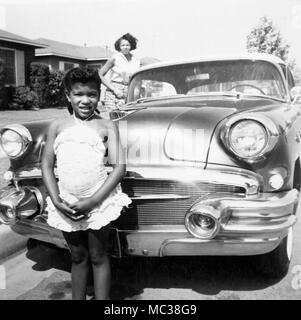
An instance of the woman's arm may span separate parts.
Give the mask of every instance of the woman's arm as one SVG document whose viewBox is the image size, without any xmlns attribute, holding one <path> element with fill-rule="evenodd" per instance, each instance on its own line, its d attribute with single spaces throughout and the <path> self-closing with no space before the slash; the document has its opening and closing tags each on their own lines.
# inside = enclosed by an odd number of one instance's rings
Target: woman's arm
<svg viewBox="0 0 301 320">
<path fill-rule="evenodd" d="M 53 122 L 50 126 L 48 130 L 46 143 L 44 148 L 42 160 L 42 175 L 45 186 L 55 207 L 63 213 L 68 214 L 74 214 L 74 210 L 70 209 L 66 203 L 59 197 L 59 191 L 58 187 L 54 173 L 55 155 L 53 149 L 53 145 L 57 134 L 58 122 Z"/>
<path fill-rule="evenodd" d="M 85 213 L 90 210 L 94 207 L 98 205 L 106 199 L 112 191 L 122 179 L 126 173 L 125 156 L 123 150 L 120 143 L 119 132 L 117 127 L 114 122 L 109 121 L 108 132 L 108 151 L 109 163 L 113 166 L 113 170 L 108 176 L 103 185 L 88 199 L 82 200 L 70 205 L 70 207 L 78 213 Z"/>
<path fill-rule="evenodd" d="M 122 97 L 121 93 L 114 89 L 111 83 L 105 77 L 105 76 L 110 69 L 114 66 L 115 62 L 115 58 L 110 58 L 99 71 L 99 75 L 103 85 L 105 85 L 108 89 L 112 91 L 117 98 L 122 98 Z"/>
</svg>

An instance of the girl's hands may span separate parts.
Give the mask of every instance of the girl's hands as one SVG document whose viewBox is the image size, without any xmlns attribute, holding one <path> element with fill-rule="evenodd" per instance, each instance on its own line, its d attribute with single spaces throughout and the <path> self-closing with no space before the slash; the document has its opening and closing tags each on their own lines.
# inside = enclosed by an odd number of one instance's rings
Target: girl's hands
<svg viewBox="0 0 301 320">
<path fill-rule="evenodd" d="M 60 198 L 57 201 L 53 202 L 56 208 L 65 215 L 69 218 L 75 221 L 77 221 L 87 217 L 89 213 L 97 204 L 98 203 L 94 203 L 93 199 L 90 198 L 76 201 L 74 203 L 70 203 Z"/>
<path fill-rule="evenodd" d="M 54 202 L 54 205 L 59 211 L 68 216 L 77 214 L 76 213 L 75 210 L 73 210 L 67 202 L 61 199 L 58 199 L 60 200 Z"/>
<path fill-rule="evenodd" d="M 82 214 L 86 215 L 92 210 L 95 205 L 91 199 L 85 199 L 83 200 L 79 200 L 71 204 L 69 204 L 69 207 L 73 210 L 74 210 L 76 215 L 80 215 Z"/>
</svg>

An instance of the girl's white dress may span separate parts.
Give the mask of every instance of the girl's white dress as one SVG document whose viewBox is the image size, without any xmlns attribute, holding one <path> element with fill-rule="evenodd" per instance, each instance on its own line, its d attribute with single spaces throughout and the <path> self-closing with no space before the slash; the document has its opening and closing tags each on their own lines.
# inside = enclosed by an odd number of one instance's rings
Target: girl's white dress
<svg viewBox="0 0 301 320">
<path fill-rule="evenodd" d="M 57 161 L 58 184 L 60 192 L 60 197 L 69 203 L 91 196 L 103 184 L 107 177 L 107 173 L 104 166 L 104 157 L 106 149 L 102 140 L 96 131 L 77 119 L 75 125 L 64 129 L 56 138 L 53 146 Z M 128 206 L 131 202 L 130 198 L 122 191 L 119 183 L 111 193 L 101 204 L 90 211 L 86 218 L 79 221 L 73 221 L 56 209 L 49 196 L 46 198 L 48 215 L 47 223 L 53 227 L 68 232 L 90 229 L 97 230 L 119 217 L 124 206 Z"/>
</svg>

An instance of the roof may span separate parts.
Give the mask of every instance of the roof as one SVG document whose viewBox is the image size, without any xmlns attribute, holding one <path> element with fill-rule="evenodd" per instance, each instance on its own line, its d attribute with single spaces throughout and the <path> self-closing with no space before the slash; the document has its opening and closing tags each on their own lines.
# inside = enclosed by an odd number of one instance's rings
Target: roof
<svg viewBox="0 0 301 320">
<path fill-rule="evenodd" d="M 36 48 L 43 48 L 44 46 L 40 43 L 36 41 L 23 37 L 13 33 L 8 32 L 4 30 L 0 29 L 0 40 L 9 42 L 22 44 L 25 45 L 32 46 Z"/>
<path fill-rule="evenodd" d="M 108 47 L 104 46 L 94 46 L 88 47 L 80 46 L 62 42 L 52 40 L 43 38 L 40 38 L 35 40 L 49 47 L 41 49 L 36 49 L 35 56 L 48 56 L 52 55 L 57 56 L 69 58 L 83 60 L 95 60 L 108 59 L 112 55 L 112 51 Z"/>
<path fill-rule="evenodd" d="M 261 60 L 270 62 L 276 64 L 280 64 L 278 63 L 286 64 L 283 60 L 278 57 L 274 55 L 262 53 L 244 53 L 246 54 L 232 55 L 215 56 L 205 57 L 194 58 L 180 60 L 166 61 L 154 63 L 141 67 L 137 72 L 138 74 L 138 72 L 150 69 L 164 67 L 189 63 L 193 63 L 211 61 L 215 61 L 238 60 Z"/>
<path fill-rule="evenodd" d="M 142 57 L 140 60 L 142 66 L 146 66 L 145 65 L 156 63 L 161 61 L 160 60 L 156 58 L 150 57 Z"/>
</svg>

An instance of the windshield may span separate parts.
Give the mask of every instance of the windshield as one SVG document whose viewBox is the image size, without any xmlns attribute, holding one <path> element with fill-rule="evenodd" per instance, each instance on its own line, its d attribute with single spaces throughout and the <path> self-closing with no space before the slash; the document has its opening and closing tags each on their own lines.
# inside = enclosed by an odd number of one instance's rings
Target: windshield
<svg viewBox="0 0 301 320">
<path fill-rule="evenodd" d="M 263 95 L 272 97 L 278 99 L 286 99 L 286 92 L 281 75 L 276 67 L 272 64 L 266 61 L 246 60 L 233 60 L 229 61 L 215 61 L 194 63 L 175 65 L 151 69 L 137 74 L 132 80 L 129 87 L 128 98 L 128 103 L 140 99 L 157 98 L 161 97 L 181 95 L 189 95 L 214 93 L 239 92 L 249 95 Z"/>
</svg>

